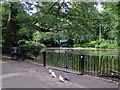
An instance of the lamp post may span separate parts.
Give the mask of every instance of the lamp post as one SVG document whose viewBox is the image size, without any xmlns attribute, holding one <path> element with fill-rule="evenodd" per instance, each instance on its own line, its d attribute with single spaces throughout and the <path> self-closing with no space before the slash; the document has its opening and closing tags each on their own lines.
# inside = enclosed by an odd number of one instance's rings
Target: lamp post
<svg viewBox="0 0 120 90">
<path fill-rule="evenodd" d="M 98 0 L 98 5 L 94 5 L 95 8 L 96 6 L 96 8 L 100 14 L 101 11 L 103 11 L 103 5 L 101 4 L 101 0 Z M 101 42 L 101 24 L 99 27 L 99 47 L 102 47 L 100 46 Z M 99 62 L 100 72 L 101 70 L 101 55 L 99 50 Z M 100 16 L 99 15 L 99 17 L 100 17 Z"/>
<path fill-rule="evenodd" d="M 101 25 L 99 28 L 99 44 L 100 42 L 99 46 L 101 43 Z"/>
<path fill-rule="evenodd" d="M 101 24 L 99 27 L 99 46 L 101 49 L 101 45 L 100 47 L 101 43 Z M 99 62 L 100 72 L 101 70 L 101 60 L 100 57 L 101 59 L 101 55 L 100 52 L 102 51 L 99 51 Z"/>
</svg>

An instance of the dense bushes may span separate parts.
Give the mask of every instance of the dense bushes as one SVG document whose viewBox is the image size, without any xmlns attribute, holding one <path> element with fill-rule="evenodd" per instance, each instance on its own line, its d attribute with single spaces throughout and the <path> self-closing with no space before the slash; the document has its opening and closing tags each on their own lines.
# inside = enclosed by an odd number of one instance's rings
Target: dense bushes
<svg viewBox="0 0 120 90">
<path fill-rule="evenodd" d="M 73 47 L 96 47 L 94 46 L 98 43 L 95 41 L 91 41 L 91 42 L 80 44 L 78 43 L 73 45 Z"/>
<path fill-rule="evenodd" d="M 39 55 L 41 51 L 41 46 L 31 45 L 20 45 L 18 48 L 18 56 L 24 58 L 31 58 L 39 56 Z"/>
<path fill-rule="evenodd" d="M 75 42 L 71 39 L 68 39 L 68 41 L 61 45 L 64 47 L 73 47 L 74 43 Z"/>
<path fill-rule="evenodd" d="M 19 44 L 17 45 L 38 45 L 42 47 L 42 48 L 47 47 L 56 47 L 60 46 L 58 42 L 51 38 L 49 39 L 42 39 L 38 41 L 34 42 L 36 41 L 29 41 L 22 39 L 24 40 L 19 40 Z"/>
<path fill-rule="evenodd" d="M 43 48 L 47 47 L 42 43 L 41 45 L 40 42 L 29 41 L 22 39 L 24 40 L 19 40 L 18 45 L 28 45 L 41 46 Z"/>
<path fill-rule="evenodd" d="M 72 45 L 68 43 L 64 43 L 63 45 L 62 43 L 62 47 L 72 47 Z"/>
<path fill-rule="evenodd" d="M 87 43 L 82 44 L 82 47 L 95 47 L 96 43 L 97 45 L 96 41 L 92 41 Z"/>
<path fill-rule="evenodd" d="M 116 43 L 114 44 L 106 42 L 104 39 L 101 39 L 101 43 L 100 43 L 97 41 L 93 41 L 81 44 L 79 43 L 73 45 L 73 47 L 77 48 L 76 47 L 82 48 L 80 47 L 85 47 L 90 48 L 88 47 L 97 48 L 108 48 L 113 49 L 117 48 L 115 49 L 120 48 L 120 46 Z"/>
<path fill-rule="evenodd" d="M 117 40 L 117 42 L 114 41 L 114 44 L 112 40 L 112 42 L 104 39 L 101 39 L 101 43 L 98 41 L 92 41 L 84 43 L 83 44 L 79 43 L 74 44 L 73 40 L 69 40 L 63 44 L 61 45 L 64 47 L 70 47 L 79 48 L 77 47 L 82 48 L 106 48 L 115 49 L 119 49 L 120 47 Z M 52 39 L 44 39 L 40 41 L 42 42 L 39 42 L 29 41 L 23 40 L 19 41 L 19 45 L 20 44 L 26 45 L 24 44 L 29 45 L 37 45 L 38 47 L 38 45 L 43 48 L 46 47 L 59 47 L 60 45 L 58 42 L 51 38 Z M 40 43 L 43 43 L 41 45 Z"/>
<path fill-rule="evenodd" d="M 76 48 L 78 47 L 81 47 L 83 45 L 79 43 L 77 43 L 72 46 Z"/>
<path fill-rule="evenodd" d="M 104 43 L 99 44 L 101 45 L 96 45 L 95 48 L 107 48 L 114 49 L 117 48 L 115 49 L 120 48 L 117 44 Z"/>
<path fill-rule="evenodd" d="M 56 39 L 51 38 L 47 38 L 45 39 L 43 38 L 40 40 L 42 44 L 43 43 L 46 47 L 58 47 L 59 45 L 60 44 L 56 41 L 54 40 Z"/>
<path fill-rule="evenodd" d="M 115 48 L 119 48 L 119 46 L 116 42 L 115 44 L 115 40 L 114 43 L 110 43 L 108 40 L 102 39 L 101 38 L 101 42 L 99 46 L 99 47 L 98 46 L 98 45 L 97 44 L 96 49 L 98 47 L 98 48 L 108 48 L 114 49 Z"/>
</svg>

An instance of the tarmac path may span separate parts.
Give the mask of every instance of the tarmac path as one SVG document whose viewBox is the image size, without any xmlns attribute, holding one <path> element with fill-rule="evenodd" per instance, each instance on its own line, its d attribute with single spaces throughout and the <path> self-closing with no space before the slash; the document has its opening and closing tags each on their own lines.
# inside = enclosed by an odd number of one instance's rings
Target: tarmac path
<svg viewBox="0 0 120 90">
<path fill-rule="evenodd" d="M 48 72 L 49 69 L 48 68 L 36 65 L 25 62 L 14 61 L 5 59 L 3 59 L 2 62 L 2 76 L 0 76 L 0 80 L 2 80 L 2 88 L 118 88 L 118 85 L 116 83 L 108 82 L 108 81 L 93 77 L 89 76 L 84 76 L 68 73 L 67 74 L 70 79 L 70 81 L 65 81 L 64 83 L 59 81 L 58 77 L 61 73 L 62 77 L 64 74 L 64 72 L 55 70 L 53 70 L 56 74 L 57 78 L 53 78 Z"/>
</svg>

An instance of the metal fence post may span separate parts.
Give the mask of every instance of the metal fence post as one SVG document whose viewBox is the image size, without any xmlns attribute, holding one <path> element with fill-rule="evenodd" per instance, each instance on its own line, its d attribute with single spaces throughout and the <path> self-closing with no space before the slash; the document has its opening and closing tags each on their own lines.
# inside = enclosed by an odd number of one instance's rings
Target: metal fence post
<svg viewBox="0 0 120 90">
<path fill-rule="evenodd" d="M 43 51 L 43 67 L 47 66 L 46 65 L 46 51 Z"/>
<path fill-rule="evenodd" d="M 81 71 L 80 72 L 81 67 L 81 62 L 80 64 L 81 60 L 81 57 L 79 55 L 79 74 Z"/>
<path fill-rule="evenodd" d="M 120 81 L 119 76 L 120 78 L 120 71 L 119 73 L 120 69 L 120 57 L 118 55 L 118 77 L 119 75 L 118 79 L 119 87 L 120 90 Z"/>
<path fill-rule="evenodd" d="M 81 75 L 84 75 L 84 55 L 81 55 Z"/>
</svg>

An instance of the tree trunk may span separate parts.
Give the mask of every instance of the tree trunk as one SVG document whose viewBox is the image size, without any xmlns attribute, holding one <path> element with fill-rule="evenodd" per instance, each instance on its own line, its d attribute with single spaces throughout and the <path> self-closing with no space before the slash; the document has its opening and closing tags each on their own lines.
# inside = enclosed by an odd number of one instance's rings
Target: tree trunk
<svg viewBox="0 0 120 90">
<path fill-rule="evenodd" d="M 18 22 L 19 21 L 15 20 L 15 19 L 17 15 L 17 11 L 18 12 L 16 8 L 15 10 L 15 6 L 16 2 L 12 2 L 11 5 L 10 9 L 9 18 L 7 24 L 7 30 L 5 40 L 3 51 L 3 53 L 10 53 L 11 51 L 11 47 L 12 47 L 17 44 L 16 41 L 16 33 L 18 32 L 19 28 L 18 24 L 17 26 Z"/>
</svg>

